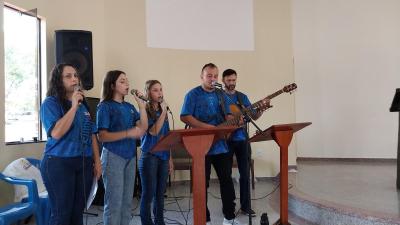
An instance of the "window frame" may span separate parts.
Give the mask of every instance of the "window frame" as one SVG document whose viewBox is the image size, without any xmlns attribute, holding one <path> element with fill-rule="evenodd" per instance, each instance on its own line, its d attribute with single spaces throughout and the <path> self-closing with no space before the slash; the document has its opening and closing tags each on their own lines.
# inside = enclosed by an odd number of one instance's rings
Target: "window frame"
<svg viewBox="0 0 400 225">
<path fill-rule="evenodd" d="M 47 88 L 47 75 L 42 73 L 46 70 L 46 50 L 45 52 L 46 40 L 42 38 L 45 37 L 46 30 L 45 27 L 45 20 L 43 17 L 29 13 L 29 11 L 9 3 L 3 2 L 3 21 L 4 19 L 4 9 L 12 10 L 18 13 L 36 18 L 37 34 L 37 55 L 36 68 L 37 80 L 36 84 L 38 89 L 37 91 L 36 104 L 36 109 L 38 113 L 38 122 L 36 127 L 38 134 L 37 140 L 26 140 L 22 141 L 20 140 L 10 141 L 6 141 L 5 136 L 4 139 L 5 145 L 14 145 L 25 144 L 46 142 L 47 140 L 46 135 L 43 129 L 42 122 L 40 116 L 40 107 L 43 100 L 45 96 L 45 92 Z M 7 132 L 5 124 L 4 126 L 4 134 Z M 6 108 L 6 105 L 4 105 L 4 112 Z M 3 79 L 6 79 L 5 75 Z"/>
</svg>

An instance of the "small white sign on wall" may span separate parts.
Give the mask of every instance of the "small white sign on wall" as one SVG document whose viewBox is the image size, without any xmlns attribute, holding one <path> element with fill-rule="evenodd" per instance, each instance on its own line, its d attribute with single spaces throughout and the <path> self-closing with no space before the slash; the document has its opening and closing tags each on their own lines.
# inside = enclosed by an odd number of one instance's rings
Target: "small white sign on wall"
<svg viewBox="0 0 400 225">
<path fill-rule="evenodd" d="M 228 50 L 250 51 L 254 50 L 253 11 L 253 0 L 146 0 L 146 17 L 147 39 L 147 46 L 154 48 L 184 49 L 193 50 Z"/>
</svg>

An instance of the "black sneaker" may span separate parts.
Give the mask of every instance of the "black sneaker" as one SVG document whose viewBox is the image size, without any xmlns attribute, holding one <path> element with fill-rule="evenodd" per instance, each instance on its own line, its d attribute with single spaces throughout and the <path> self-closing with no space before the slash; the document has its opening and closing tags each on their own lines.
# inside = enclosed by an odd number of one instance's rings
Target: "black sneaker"
<svg viewBox="0 0 400 225">
<path fill-rule="evenodd" d="M 251 209 L 247 210 L 241 209 L 241 212 L 246 215 L 248 216 L 251 215 L 251 217 L 256 217 L 256 215 L 255 211 L 254 211 Z"/>
</svg>

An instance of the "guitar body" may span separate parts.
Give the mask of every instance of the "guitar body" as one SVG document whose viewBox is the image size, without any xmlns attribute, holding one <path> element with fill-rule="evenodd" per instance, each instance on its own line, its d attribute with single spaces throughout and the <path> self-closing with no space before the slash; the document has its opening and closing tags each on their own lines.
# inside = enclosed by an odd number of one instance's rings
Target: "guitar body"
<svg viewBox="0 0 400 225">
<path fill-rule="evenodd" d="M 236 104 L 231 104 L 229 107 L 232 114 L 232 115 L 237 116 L 241 115 L 242 114 L 240 109 L 239 106 L 235 105 Z"/>
<path fill-rule="evenodd" d="M 297 88 L 297 85 L 294 83 L 291 84 L 284 87 L 280 90 L 255 103 L 254 103 L 248 107 L 240 109 L 238 105 L 232 104 L 229 106 L 230 110 L 234 117 L 234 118 L 224 122 L 218 126 L 234 125 L 238 125 L 240 123 L 243 114 L 242 111 L 253 115 L 253 116 L 249 116 L 253 118 L 253 117 L 255 113 L 260 112 L 260 110 L 265 110 L 268 108 L 263 108 L 262 105 L 262 101 L 268 99 L 270 100 L 275 97 L 283 93 L 290 93 Z"/>
</svg>

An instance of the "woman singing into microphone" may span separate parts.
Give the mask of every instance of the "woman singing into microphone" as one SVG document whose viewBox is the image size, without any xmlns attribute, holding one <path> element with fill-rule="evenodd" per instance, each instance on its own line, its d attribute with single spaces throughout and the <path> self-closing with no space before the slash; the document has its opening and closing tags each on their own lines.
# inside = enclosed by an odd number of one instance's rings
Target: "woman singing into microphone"
<svg viewBox="0 0 400 225">
<path fill-rule="evenodd" d="M 99 156 L 99 149 L 95 133 L 96 128 L 91 119 L 88 109 L 84 100 L 83 92 L 77 88 L 81 82 L 74 65 L 62 63 L 57 65 L 52 69 L 47 96 L 41 106 L 40 112 L 40 116 L 47 135 L 47 141 L 43 158 L 41 162 L 41 173 L 48 193 L 51 206 L 51 212 L 50 225 L 63 224 L 72 224 L 79 225 L 83 224 L 83 212 L 90 190 L 94 176 L 99 179 L 101 172 L 101 168 Z"/>
<path fill-rule="evenodd" d="M 160 138 L 168 133 L 169 129 L 169 126 L 167 114 L 167 105 L 163 98 L 163 90 L 160 82 L 156 80 L 148 80 L 145 85 L 145 95 L 149 101 L 146 105 L 146 110 L 149 121 L 149 128 L 146 133 L 142 138 L 141 148 L 142 152 L 139 162 L 139 169 L 142 187 L 142 193 L 140 207 L 140 211 L 141 223 L 144 225 L 165 225 L 163 216 L 164 204 L 164 194 L 166 187 L 168 175 L 168 170 L 173 171 L 172 160 L 170 158 L 170 154 L 168 150 L 152 153 L 150 151 Z M 151 203 L 153 203 L 154 223 L 151 218 Z"/>
<path fill-rule="evenodd" d="M 147 130 L 148 124 L 144 101 L 140 99 L 137 95 L 133 95 L 139 107 L 139 113 L 133 105 L 125 101 L 124 98 L 129 92 L 129 83 L 125 73 L 118 70 L 108 71 L 103 81 L 102 100 L 97 109 L 97 117 L 98 135 L 100 140 L 103 144 L 101 159 L 103 171 L 103 179 L 105 191 L 104 200 L 104 213 L 103 217 L 104 225 L 128 225 L 131 219 L 132 202 L 136 168 L 136 139 L 140 138 Z"/>
</svg>

